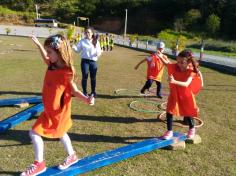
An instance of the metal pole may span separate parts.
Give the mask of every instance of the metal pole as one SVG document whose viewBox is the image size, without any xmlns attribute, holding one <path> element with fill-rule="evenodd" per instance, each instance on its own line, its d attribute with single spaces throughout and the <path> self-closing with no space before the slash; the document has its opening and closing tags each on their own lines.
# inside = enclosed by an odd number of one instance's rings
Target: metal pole
<svg viewBox="0 0 236 176">
<path fill-rule="evenodd" d="M 40 18 L 39 17 L 38 12 L 38 8 L 37 4 L 35 4 L 36 14 L 36 19 Z"/>
<path fill-rule="evenodd" d="M 127 26 L 127 9 L 125 9 L 125 25 L 124 32 L 124 36 L 126 36 Z"/>
<path fill-rule="evenodd" d="M 203 58 L 204 46 L 204 40 L 202 38 L 201 45 L 200 58 L 200 62 Z"/>
<path fill-rule="evenodd" d="M 89 18 L 87 18 L 88 22 L 88 28 L 89 26 Z"/>
</svg>

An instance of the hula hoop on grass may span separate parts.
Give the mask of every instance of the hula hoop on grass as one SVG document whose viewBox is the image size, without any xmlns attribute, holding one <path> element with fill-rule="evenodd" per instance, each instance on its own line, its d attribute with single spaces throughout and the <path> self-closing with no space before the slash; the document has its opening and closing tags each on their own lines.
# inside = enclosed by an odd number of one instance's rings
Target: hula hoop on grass
<svg viewBox="0 0 236 176">
<path fill-rule="evenodd" d="M 165 111 L 163 112 L 156 117 L 162 121 L 162 122 L 167 123 L 166 120 L 166 112 Z M 198 125 L 195 125 L 196 128 L 200 128 L 199 127 L 203 126 L 204 122 L 199 118 L 194 117 L 193 119 L 198 122 Z M 184 125 L 180 123 L 176 122 L 173 121 L 173 125 L 184 128 L 189 128 L 189 126 L 188 125 Z"/>
<path fill-rule="evenodd" d="M 139 94 L 139 90 L 134 90 L 122 89 L 118 89 L 114 91 L 115 94 L 120 95 L 134 96 L 138 96 Z"/>
<path fill-rule="evenodd" d="M 139 112 L 150 113 L 156 113 L 161 112 L 158 107 L 159 105 L 160 104 L 153 101 L 141 100 L 134 100 L 136 101 L 132 101 L 129 106 L 131 109 Z M 138 109 L 137 104 L 140 104 L 140 101 L 142 104 L 147 104 L 152 105 L 156 108 L 158 109 L 156 110 L 150 110 L 139 108 Z"/>
<path fill-rule="evenodd" d="M 140 90 L 136 89 L 131 90 L 127 89 L 118 89 L 114 91 L 115 94 L 125 96 L 138 96 L 147 97 L 152 95 L 152 93 L 148 91 L 146 91 L 148 92 L 142 95 L 140 94 Z"/>
<path fill-rule="evenodd" d="M 156 88 L 150 88 L 148 91 L 149 93 L 155 95 L 156 93 Z M 161 91 L 161 95 L 164 96 L 168 97 L 169 96 L 169 92 L 163 91 Z"/>
<path fill-rule="evenodd" d="M 164 102 L 159 105 L 160 109 L 165 110 L 166 110 L 167 104 L 167 102 Z"/>
</svg>

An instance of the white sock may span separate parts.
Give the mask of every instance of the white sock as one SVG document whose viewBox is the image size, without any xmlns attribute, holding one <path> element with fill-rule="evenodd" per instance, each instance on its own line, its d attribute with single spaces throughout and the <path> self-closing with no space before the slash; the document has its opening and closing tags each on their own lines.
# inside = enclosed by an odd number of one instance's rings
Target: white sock
<svg viewBox="0 0 236 176">
<path fill-rule="evenodd" d="M 75 153 L 75 151 L 73 149 L 71 141 L 67 133 L 65 133 L 61 139 L 60 137 L 60 140 L 63 144 L 66 151 L 67 151 L 68 155 L 71 155 Z"/>
<path fill-rule="evenodd" d="M 42 162 L 44 159 L 43 160 L 44 156 L 43 158 L 44 152 L 44 144 L 41 136 L 40 136 L 33 131 L 31 130 L 30 129 L 29 134 L 31 139 L 34 147 L 35 157 L 35 161 Z"/>
</svg>

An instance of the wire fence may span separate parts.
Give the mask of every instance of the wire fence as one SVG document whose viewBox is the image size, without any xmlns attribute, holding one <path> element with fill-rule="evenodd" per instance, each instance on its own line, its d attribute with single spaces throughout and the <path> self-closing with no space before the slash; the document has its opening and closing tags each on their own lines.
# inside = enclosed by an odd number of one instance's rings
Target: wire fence
<svg viewBox="0 0 236 176">
<path fill-rule="evenodd" d="M 222 71 L 227 72 L 234 74 L 236 74 L 236 59 L 227 57 L 204 54 L 201 61 L 200 60 L 201 65 L 202 65 L 215 69 Z M 129 38 L 125 38 L 122 36 L 116 35 L 114 40 L 115 44 L 122 46 L 129 47 L 129 48 L 141 50 L 151 52 L 155 52 L 157 48 L 155 42 L 146 41 L 142 41 L 136 40 L 132 43 L 130 42 Z M 166 53 L 166 54 L 174 56 L 175 54 L 171 49 L 167 48 L 166 47 L 164 52 Z M 194 53 L 194 55 L 196 58 L 200 58 L 200 53 Z"/>
</svg>

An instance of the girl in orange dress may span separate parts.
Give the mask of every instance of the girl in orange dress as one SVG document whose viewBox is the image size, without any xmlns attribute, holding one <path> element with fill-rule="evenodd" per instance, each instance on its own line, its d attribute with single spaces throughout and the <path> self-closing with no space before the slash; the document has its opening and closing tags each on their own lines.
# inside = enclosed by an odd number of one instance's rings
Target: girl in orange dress
<svg viewBox="0 0 236 176">
<path fill-rule="evenodd" d="M 31 36 L 33 41 L 39 49 L 44 61 L 47 65 L 47 69 L 46 74 L 44 79 L 44 83 L 42 93 L 42 99 L 44 107 L 44 111 L 42 113 L 36 121 L 29 133 L 31 139 L 34 146 L 35 158 L 34 163 L 23 172 L 20 176 L 25 176 L 38 175 L 46 170 L 46 165 L 44 159 L 44 144 L 41 136 L 48 138 L 59 138 L 69 156 L 57 167 L 62 170 L 67 168 L 78 161 L 76 154 L 72 146 L 71 141 L 67 133 L 67 131 L 71 128 L 72 124 L 71 115 L 71 98 L 72 94 L 87 103 L 91 105 L 94 103 L 94 98 L 85 96 L 83 94 L 77 87 L 73 80 L 75 72 L 74 68 L 72 64 L 72 51 L 68 41 L 61 35 L 54 35 L 46 39 L 43 47 L 35 36 Z"/>
<path fill-rule="evenodd" d="M 157 86 L 156 96 L 159 98 L 162 98 L 161 93 L 161 89 L 162 85 L 161 82 L 163 74 L 164 69 L 164 65 L 162 61 L 159 58 L 157 54 L 159 51 L 161 54 L 164 50 L 165 44 L 162 42 L 158 42 L 157 45 L 157 52 L 148 57 L 147 57 L 139 62 L 135 67 L 135 69 L 138 69 L 139 66 L 146 61 L 147 63 L 147 80 L 145 84 L 141 90 L 141 95 L 145 95 L 145 91 L 149 89 L 152 85 L 153 81 L 155 81 Z M 163 54 L 162 53 L 162 58 L 167 59 L 167 56 Z"/>
<path fill-rule="evenodd" d="M 167 130 L 162 137 L 165 139 L 169 139 L 173 137 L 173 133 L 172 126 L 173 116 L 183 116 L 188 121 L 189 125 L 189 130 L 186 138 L 193 138 L 195 135 L 195 130 L 193 118 L 198 116 L 198 112 L 199 110 L 196 103 L 195 98 L 195 94 L 199 92 L 203 85 L 202 76 L 198 68 L 198 64 L 194 58 L 191 50 L 184 50 L 178 54 L 177 59 L 177 63 L 172 64 L 171 62 L 163 59 L 162 53 L 158 53 L 159 57 L 163 60 L 164 64 L 167 66 L 169 78 L 170 94 L 168 98 L 166 113 L 167 123 Z"/>
</svg>

